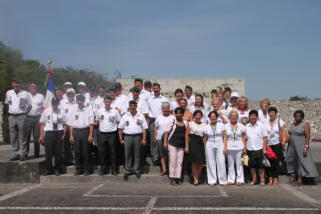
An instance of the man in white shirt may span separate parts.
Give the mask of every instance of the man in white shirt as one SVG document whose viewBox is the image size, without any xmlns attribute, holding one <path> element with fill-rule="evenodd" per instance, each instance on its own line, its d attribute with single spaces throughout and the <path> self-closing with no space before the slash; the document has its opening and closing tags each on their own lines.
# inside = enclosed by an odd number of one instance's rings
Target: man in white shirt
<svg viewBox="0 0 321 214">
<path fill-rule="evenodd" d="M 146 102 L 148 102 L 148 100 L 151 96 L 151 92 L 147 91 L 143 89 L 143 80 L 140 78 L 135 78 L 134 85 L 135 86 L 139 88 L 140 90 L 139 98 L 145 101 Z M 128 96 L 128 100 L 132 100 L 132 97 L 133 99 L 131 92 Z"/>
<path fill-rule="evenodd" d="M 95 101 L 95 111 L 99 110 L 100 108 L 104 107 L 104 102 L 105 90 L 105 86 L 101 86 L 99 87 L 98 88 L 98 95 Z"/>
<path fill-rule="evenodd" d="M 12 89 L 6 92 L 5 104 L 7 108 L 8 112 L 8 116 L 9 128 L 10 139 L 13 151 L 13 155 L 10 159 L 10 161 L 18 160 L 25 161 L 27 155 L 23 149 L 26 142 L 24 138 L 24 123 L 26 116 L 26 114 L 30 111 L 32 107 L 32 103 L 29 94 L 25 91 L 20 88 L 21 79 L 15 78 L 11 81 Z"/>
<path fill-rule="evenodd" d="M 40 131 L 39 121 L 42 111 L 42 109 L 44 105 L 44 96 L 41 94 L 37 92 L 37 85 L 33 83 L 29 85 L 29 95 L 32 103 L 32 107 L 30 111 L 29 111 L 25 120 L 25 125 L 24 123 L 25 131 L 25 138 L 26 142 L 24 145 L 24 152 L 28 155 L 29 151 L 29 147 L 31 135 L 31 133 L 33 137 L 34 149 L 34 157 L 38 158 L 39 156 L 40 148 L 38 140 L 39 139 Z"/>
<path fill-rule="evenodd" d="M 81 95 L 76 96 L 77 103 L 77 107 L 73 108 L 71 115 L 72 120 L 70 128 L 70 141 L 74 146 L 75 162 L 76 170 L 75 175 L 83 174 L 85 176 L 89 175 L 92 171 L 90 164 L 91 157 L 89 151 L 89 144 L 92 144 L 93 140 L 93 134 L 94 114 L 91 108 L 88 108 L 84 105 L 85 101 L 85 96 Z"/>
<path fill-rule="evenodd" d="M 120 106 L 121 108 L 125 103 L 126 105 L 127 99 L 128 101 L 128 96 L 127 96 L 123 94 L 122 93 L 122 87 L 121 83 L 115 83 L 115 90 L 116 88 L 115 96 L 115 100 L 116 106 Z"/>
<path fill-rule="evenodd" d="M 147 119 L 148 113 L 148 107 L 147 103 L 143 100 L 139 98 L 140 89 L 138 87 L 134 86 L 131 90 L 132 96 L 133 97 L 132 100 L 135 100 L 137 103 L 137 112 L 142 113 Z M 128 100 L 124 103 L 122 111 L 124 115 L 127 112 L 129 112 L 129 101 L 131 100 Z"/>
<path fill-rule="evenodd" d="M 73 159 L 72 150 L 73 145 L 70 144 L 70 127 L 73 119 L 71 116 L 72 112 L 75 107 L 77 107 L 77 103 L 75 99 L 75 91 L 73 88 L 69 88 L 66 92 L 67 99 L 64 99 L 60 101 L 60 106 L 61 112 L 64 116 L 66 118 L 67 132 L 62 144 L 62 163 L 66 166 L 72 165 L 73 163 Z"/>
<path fill-rule="evenodd" d="M 112 174 L 116 176 L 118 173 L 116 170 L 116 146 L 115 144 L 117 136 L 117 126 L 120 121 L 121 117 L 117 111 L 111 108 L 111 103 L 112 99 L 109 95 L 105 95 L 104 101 L 105 107 L 97 111 L 96 116 L 96 124 L 99 125 L 99 150 L 101 165 L 99 176 L 100 175 L 108 174 L 111 167 Z"/>
<path fill-rule="evenodd" d="M 56 176 L 60 175 L 61 171 L 61 158 L 62 142 L 66 135 L 66 130 L 67 130 L 65 117 L 60 108 L 58 108 L 59 102 L 58 98 L 53 97 L 51 101 L 51 106 L 45 109 L 40 119 L 41 127 L 40 133 L 39 142 L 44 142 L 45 150 L 45 169 L 44 176 L 54 174 L 54 172 Z M 53 156 L 55 161 L 55 167 L 52 166 L 52 160 Z"/>
<path fill-rule="evenodd" d="M 249 113 L 250 122 L 246 126 L 247 148 L 247 153 L 249 156 L 249 166 L 251 169 L 252 178 L 252 182 L 249 184 L 252 185 L 256 184 L 257 180 L 257 172 L 255 171 L 259 170 L 259 175 L 261 179 L 260 184 L 263 186 L 265 182 L 264 173 L 265 173 L 263 163 L 262 163 L 264 155 L 266 154 L 267 148 L 267 138 L 268 134 L 265 125 L 259 122 L 258 119 L 258 112 L 255 110 L 251 110 Z"/>
<path fill-rule="evenodd" d="M 193 94 L 193 90 L 191 86 L 190 85 L 186 85 L 185 88 L 185 97 L 187 101 L 187 109 L 188 109 L 192 106 L 194 105 L 195 101 L 195 96 Z"/>
<path fill-rule="evenodd" d="M 77 86 L 78 90 L 78 94 L 80 94 L 84 96 L 86 97 L 84 98 L 88 98 L 89 97 L 89 93 L 87 92 L 86 91 L 86 83 L 84 82 L 79 82 Z"/>
<path fill-rule="evenodd" d="M 66 94 L 68 89 L 71 88 L 72 88 L 72 83 L 70 82 L 65 82 L 64 85 L 64 90 L 65 94 L 63 95 L 63 99 L 67 99 L 67 94 Z"/>
<path fill-rule="evenodd" d="M 139 178 L 141 173 L 141 150 L 142 152 L 141 146 L 146 146 L 146 130 L 148 127 L 145 118 L 142 114 L 138 113 L 136 109 L 137 105 L 136 101 L 131 100 L 129 104 L 129 112 L 122 117 L 118 127 L 118 131 L 119 137 L 121 144 L 124 144 L 125 150 L 125 167 L 124 180 L 127 181 L 129 175 L 134 174 Z M 125 135 L 123 139 L 123 134 Z"/>
<path fill-rule="evenodd" d="M 148 107 L 149 111 L 148 115 L 149 129 L 150 147 L 151 153 L 151 157 L 153 164 L 153 166 L 159 165 L 159 160 L 157 144 L 153 143 L 155 127 L 155 122 L 156 118 L 158 115 L 162 115 L 162 103 L 167 102 L 168 102 L 168 99 L 160 94 L 161 88 L 159 83 L 155 82 L 153 85 L 154 96 L 151 97 L 148 102 Z"/>
</svg>

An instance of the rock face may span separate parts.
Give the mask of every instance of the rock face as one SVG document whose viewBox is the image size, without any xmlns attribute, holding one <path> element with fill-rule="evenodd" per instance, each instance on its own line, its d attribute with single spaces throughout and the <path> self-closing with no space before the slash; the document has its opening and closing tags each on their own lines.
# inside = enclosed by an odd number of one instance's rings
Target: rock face
<svg viewBox="0 0 321 214">
<path fill-rule="evenodd" d="M 305 113 L 305 121 L 310 123 L 311 131 L 311 139 L 321 138 L 321 101 L 319 100 L 317 101 L 271 101 L 271 106 L 277 107 L 278 111 L 278 116 L 283 120 L 286 122 L 286 129 L 288 130 L 291 125 L 293 121 L 293 112 L 296 110 L 300 109 L 304 111 Z M 251 109 L 255 109 L 260 110 L 259 101 L 249 101 L 249 108 Z M 0 127 L 2 126 L 2 103 L 0 103 Z M 2 133 L 2 129 L 0 128 L 0 142 L 3 142 Z"/>
<path fill-rule="evenodd" d="M 311 130 L 311 139 L 321 138 L 321 123 L 320 125 L 321 117 L 321 101 L 317 100 L 319 101 L 271 101 L 271 107 L 273 106 L 277 108 L 278 110 L 278 117 L 285 121 L 286 123 L 286 130 L 288 130 L 291 125 L 294 121 L 293 116 L 294 111 L 299 110 L 303 110 L 305 114 L 305 118 L 304 120 L 310 124 Z M 249 109 L 260 109 L 259 101 L 249 101 Z"/>
</svg>

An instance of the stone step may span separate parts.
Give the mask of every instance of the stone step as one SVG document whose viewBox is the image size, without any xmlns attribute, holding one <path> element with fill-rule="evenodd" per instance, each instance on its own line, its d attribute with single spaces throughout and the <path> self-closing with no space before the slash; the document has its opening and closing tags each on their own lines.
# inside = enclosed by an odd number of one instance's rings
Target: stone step
<svg viewBox="0 0 321 214">
<path fill-rule="evenodd" d="M 153 166 L 144 166 L 143 171 L 144 174 L 150 174 L 159 175 L 160 173 L 160 167 L 156 166 L 155 167 Z M 65 170 L 66 170 L 65 173 L 68 174 L 74 174 L 75 172 L 75 166 L 67 166 Z M 94 169 L 94 173 L 97 174 L 98 174 L 100 170 L 100 166 L 96 166 Z M 124 173 L 124 168 L 125 167 L 121 166 L 119 168 L 119 173 L 122 174 Z"/>
</svg>

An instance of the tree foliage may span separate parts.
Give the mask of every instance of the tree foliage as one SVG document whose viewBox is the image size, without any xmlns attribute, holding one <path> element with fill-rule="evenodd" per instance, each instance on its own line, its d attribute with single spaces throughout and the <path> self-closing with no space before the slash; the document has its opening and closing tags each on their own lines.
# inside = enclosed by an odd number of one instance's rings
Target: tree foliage
<svg viewBox="0 0 321 214">
<path fill-rule="evenodd" d="M 310 99 L 307 97 L 301 97 L 297 95 L 295 96 L 290 97 L 289 101 L 306 101 Z"/>
<path fill-rule="evenodd" d="M 23 59 L 23 55 L 20 50 L 13 49 L 7 46 L 0 41 L 0 102 L 4 103 L 6 91 L 11 88 L 11 79 L 14 77 L 19 77 L 22 81 L 22 88 L 26 89 L 30 83 L 36 83 L 38 86 L 38 91 L 45 95 L 46 89 L 44 85 L 47 74 L 47 67 L 36 60 L 32 59 Z M 68 81 L 71 82 L 76 90 L 77 83 L 81 81 L 85 82 L 89 86 L 98 86 L 102 85 L 109 88 L 115 81 L 115 79 L 121 77 L 120 73 L 116 71 L 111 75 L 108 73 L 98 73 L 94 71 L 90 71 L 87 69 L 75 69 L 69 66 L 64 68 L 52 68 L 54 85 L 56 87 L 63 87 L 64 82 Z M 4 142 L 9 142 L 7 114 L 5 107 L 3 107 L 3 113 L 2 117 L 3 119 L 2 130 Z"/>
</svg>

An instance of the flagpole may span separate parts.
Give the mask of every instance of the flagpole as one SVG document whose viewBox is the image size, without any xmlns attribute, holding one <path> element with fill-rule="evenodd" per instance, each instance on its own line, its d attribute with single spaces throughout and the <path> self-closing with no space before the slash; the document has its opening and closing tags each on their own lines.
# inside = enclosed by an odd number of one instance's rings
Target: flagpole
<svg viewBox="0 0 321 214">
<path fill-rule="evenodd" d="M 51 70 L 52 68 L 52 61 L 51 56 L 48 61 L 48 70 Z"/>
</svg>

